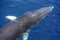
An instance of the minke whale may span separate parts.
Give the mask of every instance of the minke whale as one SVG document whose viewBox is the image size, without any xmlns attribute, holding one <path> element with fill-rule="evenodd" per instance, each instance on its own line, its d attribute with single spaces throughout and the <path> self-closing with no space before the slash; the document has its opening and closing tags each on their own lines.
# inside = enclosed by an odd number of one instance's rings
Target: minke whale
<svg viewBox="0 0 60 40">
<path fill-rule="evenodd" d="M 20 16 L 16 19 L 12 21 L 0 29 L 0 40 L 15 40 L 23 33 L 27 30 L 33 27 L 33 25 L 35 25 L 40 21 L 43 19 L 53 10 L 54 6 L 51 6 L 47 7 L 43 7 L 39 9 L 31 11 L 26 12 L 26 13 L 21 16 Z"/>
</svg>

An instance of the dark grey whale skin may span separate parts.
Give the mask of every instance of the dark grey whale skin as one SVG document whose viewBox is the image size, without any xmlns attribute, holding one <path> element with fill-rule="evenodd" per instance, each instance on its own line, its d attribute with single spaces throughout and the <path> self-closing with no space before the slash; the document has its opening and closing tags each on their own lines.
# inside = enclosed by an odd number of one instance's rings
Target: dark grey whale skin
<svg viewBox="0 0 60 40">
<path fill-rule="evenodd" d="M 11 22 L 6 25 L 1 29 L 0 30 L 0 40 L 16 40 L 17 36 L 18 37 L 24 32 L 28 29 L 31 29 L 29 28 L 34 27 L 32 26 L 37 24 L 39 20 L 41 20 L 46 17 L 48 13 L 52 11 L 53 7 L 54 6 L 50 6 L 48 7 L 44 7 L 37 10 L 32 11 L 28 12 L 27 12 L 23 15 L 19 17 L 15 20 Z"/>
</svg>

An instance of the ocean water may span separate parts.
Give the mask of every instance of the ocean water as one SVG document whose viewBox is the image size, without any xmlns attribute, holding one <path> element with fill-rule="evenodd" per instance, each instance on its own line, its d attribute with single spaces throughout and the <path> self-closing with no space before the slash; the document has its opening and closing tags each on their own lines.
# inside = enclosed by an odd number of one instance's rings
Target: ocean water
<svg viewBox="0 0 60 40">
<path fill-rule="evenodd" d="M 11 21 L 6 18 L 6 16 L 10 15 L 11 16 L 16 16 L 17 17 L 25 13 L 25 12 L 34 10 L 38 9 L 42 7 L 50 6 L 54 6 L 54 7 L 53 11 L 48 14 L 47 17 L 46 17 L 41 21 L 34 27 L 29 31 L 29 33 L 28 40 L 60 40 L 60 0 L 0 0 L 0 29 L 2 27 L 6 24 L 10 22 Z M 22 40 L 23 38 L 22 37 L 24 36 L 20 37 L 19 36 L 18 40 Z"/>
</svg>

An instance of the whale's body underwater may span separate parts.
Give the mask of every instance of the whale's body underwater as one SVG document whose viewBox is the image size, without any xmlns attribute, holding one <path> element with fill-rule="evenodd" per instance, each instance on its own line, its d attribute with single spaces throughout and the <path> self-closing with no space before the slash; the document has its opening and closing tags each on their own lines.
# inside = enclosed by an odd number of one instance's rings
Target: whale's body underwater
<svg viewBox="0 0 60 40">
<path fill-rule="evenodd" d="M 37 10 L 27 12 L 23 15 L 19 17 L 15 20 L 4 26 L 0 31 L 0 40 L 16 40 L 17 37 L 28 29 L 30 29 L 33 25 L 37 24 L 38 21 L 41 20 L 46 17 L 48 13 L 52 11 L 54 7 L 52 6 L 48 6 L 50 7 L 44 7 Z"/>
</svg>

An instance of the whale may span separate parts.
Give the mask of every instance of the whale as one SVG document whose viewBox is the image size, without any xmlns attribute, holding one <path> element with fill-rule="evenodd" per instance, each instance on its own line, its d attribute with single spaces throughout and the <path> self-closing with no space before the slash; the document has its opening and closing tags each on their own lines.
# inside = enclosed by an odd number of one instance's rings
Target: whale
<svg viewBox="0 0 60 40">
<path fill-rule="evenodd" d="M 24 13 L 24 14 L 20 16 L 16 19 L 5 25 L 3 25 L 5 26 L 0 29 L 0 40 L 15 40 L 23 33 L 27 31 L 25 30 L 32 29 L 30 28 L 34 27 L 34 25 L 35 25 L 40 21 L 44 19 L 51 11 L 52 13 L 52 11 L 54 7 L 55 6 L 50 6 L 46 7 L 43 7 L 36 10 L 29 11 Z"/>
</svg>

